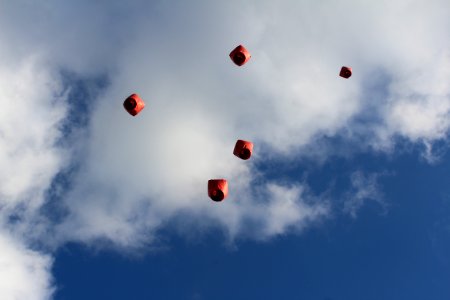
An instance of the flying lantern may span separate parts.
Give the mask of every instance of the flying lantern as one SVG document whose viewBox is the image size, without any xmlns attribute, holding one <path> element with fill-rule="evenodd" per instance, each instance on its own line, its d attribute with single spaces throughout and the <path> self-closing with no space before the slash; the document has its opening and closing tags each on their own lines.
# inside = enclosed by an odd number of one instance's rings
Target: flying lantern
<svg viewBox="0 0 450 300">
<path fill-rule="evenodd" d="M 343 66 L 341 69 L 340 73 L 339 75 L 344 78 L 349 78 L 352 74 L 352 68 L 350 67 Z"/>
<path fill-rule="evenodd" d="M 236 65 L 241 66 L 245 64 L 250 58 L 251 56 L 247 49 L 244 46 L 240 45 L 239 45 L 230 53 L 230 57 L 231 59 Z"/>
<path fill-rule="evenodd" d="M 145 106 L 145 104 L 143 100 L 136 94 L 132 94 L 124 101 L 123 105 L 126 111 L 132 115 L 132 116 L 136 116 Z"/>
<path fill-rule="evenodd" d="M 228 193 L 228 184 L 226 180 L 224 179 L 212 179 L 208 181 L 208 194 L 210 198 L 214 201 L 219 202 L 223 200 L 227 197 Z"/>
<path fill-rule="evenodd" d="M 253 143 L 248 141 L 241 140 L 237 140 L 233 153 L 236 156 L 244 160 L 246 160 L 250 158 L 252 154 L 253 148 Z"/>
</svg>

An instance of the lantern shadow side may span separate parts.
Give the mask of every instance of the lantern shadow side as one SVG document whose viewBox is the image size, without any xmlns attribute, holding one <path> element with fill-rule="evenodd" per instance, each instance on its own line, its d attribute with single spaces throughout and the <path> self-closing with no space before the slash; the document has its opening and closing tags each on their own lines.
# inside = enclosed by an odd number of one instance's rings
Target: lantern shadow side
<svg viewBox="0 0 450 300">
<path fill-rule="evenodd" d="M 127 111 L 131 111 L 136 108 L 137 104 L 136 100 L 132 98 L 127 98 L 124 103 L 124 107 Z"/>
<path fill-rule="evenodd" d="M 239 157 L 244 160 L 248 160 L 251 156 L 251 152 L 248 148 L 244 148 L 240 153 Z"/>
<path fill-rule="evenodd" d="M 210 197 L 213 201 L 218 202 L 222 201 L 225 197 L 225 196 L 222 190 L 218 189 L 214 189 L 210 194 Z"/>
<path fill-rule="evenodd" d="M 235 64 L 239 66 L 241 66 L 245 63 L 246 59 L 246 58 L 245 54 L 241 52 L 236 52 L 238 53 L 235 53 L 232 59 Z"/>
</svg>

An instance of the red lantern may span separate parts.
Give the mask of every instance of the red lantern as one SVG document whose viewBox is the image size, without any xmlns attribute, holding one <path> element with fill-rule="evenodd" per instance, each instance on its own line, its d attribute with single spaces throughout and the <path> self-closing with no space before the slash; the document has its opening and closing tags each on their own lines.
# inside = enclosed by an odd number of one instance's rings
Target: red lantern
<svg viewBox="0 0 450 300">
<path fill-rule="evenodd" d="M 245 64 L 250 58 L 251 56 L 247 49 L 244 46 L 240 45 L 239 45 L 230 53 L 230 57 L 231 59 L 236 65 L 241 66 Z"/>
<path fill-rule="evenodd" d="M 341 69 L 340 73 L 339 75 L 344 78 L 349 78 L 352 74 L 352 68 L 350 67 L 343 66 Z"/>
<path fill-rule="evenodd" d="M 124 101 L 123 105 L 127 112 L 131 114 L 132 116 L 136 116 L 145 106 L 145 104 L 143 100 L 136 94 L 132 94 Z"/>
<path fill-rule="evenodd" d="M 226 180 L 224 179 L 212 179 L 208 181 L 208 194 L 210 198 L 214 201 L 219 202 L 223 200 L 227 197 L 228 193 L 228 184 Z"/>
<path fill-rule="evenodd" d="M 241 140 L 237 140 L 233 153 L 236 156 L 244 160 L 246 160 L 250 158 L 252 154 L 253 148 L 253 143 L 248 141 Z"/>
</svg>

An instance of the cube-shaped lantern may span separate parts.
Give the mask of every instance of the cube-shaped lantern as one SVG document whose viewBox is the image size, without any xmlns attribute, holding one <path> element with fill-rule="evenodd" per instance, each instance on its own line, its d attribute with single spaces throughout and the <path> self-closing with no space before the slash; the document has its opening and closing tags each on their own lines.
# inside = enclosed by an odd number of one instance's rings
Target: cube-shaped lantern
<svg viewBox="0 0 450 300">
<path fill-rule="evenodd" d="M 210 198 L 214 201 L 219 202 L 223 200 L 227 197 L 228 193 L 228 184 L 226 180 L 224 179 L 212 179 L 208 181 L 208 194 Z"/>
<path fill-rule="evenodd" d="M 250 58 L 251 56 L 247 49 L 244 46 L 240 45 L 239 45 L 232 51 L 231 51 L 230 55 L 229 55 L 231 59 L 236 65 L 241 66 L 245 64 Z"/>
<path fill-rule="evenodd" d="M 145 104 L 143 100 L 136 94 L 132 94 L 124 101 L 123 105 L 126 111 L 132 115 L 132 116 L 136 116 L 145 106 Z"/>
<path fill-rule="evenodd" d="M 241 140 L 237 140 L 233 153 L 236 156 L 244 160 L 246 160 L 250 158 L 252 154 L 253 148 L 253 143 L 248 141 Z"/>
<path fill-rule="evenodd" d="M 349 78 L 352 74 L 352 68 L 350 67 L 343 66 L 341 69 L 340 73 L 339 75 L 344 78 Z"/>
</svg>

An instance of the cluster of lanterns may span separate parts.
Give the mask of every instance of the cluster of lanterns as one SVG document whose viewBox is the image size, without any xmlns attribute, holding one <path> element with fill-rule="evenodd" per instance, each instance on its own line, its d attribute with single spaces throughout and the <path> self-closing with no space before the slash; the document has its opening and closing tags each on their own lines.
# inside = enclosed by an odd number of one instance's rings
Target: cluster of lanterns
<svg viewBox="0 0 450 300">
<path fill-rule="evenodd" d="M 210 179 L 208 182 L 208 196 L 214 201 L 219 202 L 225 199 L 228 194 L 228 183 L 226 179 Z M 126 111 L 134 117 L 144 109 L 145 105 L 144 101 L 136 94 L 132 94 L 124 101 L 123 105 Z M 253 142 L 242 140 L 237 140 L 233 152 L 234 155 L 243 160 L 247 160 L 251 157 L 253 150 Z M 238 66 L 242 66 L 251 59 L 251 55 L 247 49 L 243 46 L 239 45 L 229 55 L 232 61 Z M 352 74 L 352 68 L 343 65 L 339 74 L 342 77 L 348 79 Z"/>
</svg>

